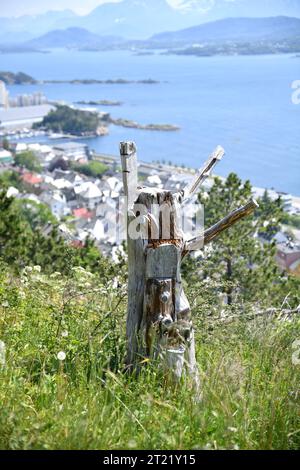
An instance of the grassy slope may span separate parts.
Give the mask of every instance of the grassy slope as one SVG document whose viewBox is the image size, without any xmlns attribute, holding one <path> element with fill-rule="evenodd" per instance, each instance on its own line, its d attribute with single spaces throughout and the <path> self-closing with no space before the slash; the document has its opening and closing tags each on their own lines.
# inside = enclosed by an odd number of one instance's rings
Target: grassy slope
<svg viewBox="0 0 300 470">
<path fill-rule="evenodd" d="M 201 403 L 195 403 L 186 382 L 176 389 L 167 387 L 157 369 L 151 364 L 144 368 L 140 379 L 129 378 L 120 372 L 124 350 L 124 325 L 126 302 L 123 289 L 119 289 L 110 284 L 103 285 L 85 272 L 78 269 L 68 281 L 58 275 L 46 278 L 36 270 L 18 279 L 0 273 L 0 339 L 5 342 L 7 351 L 5 367 L 0 368 L 0 449 L 104 449 L 108 448 L 189 449 L 207 448 L 276 449 L 299 448 L 300 441 L 299 396 L 300 367 L 292 365 L 292 343 L 300 337 L 299 322 L 288 324 L 253 322 L 249 325 L 242 321 L 210 331 L 206 323 L 195 315 L 197 327 L 198 360 L 202 378 L 203 398 Z M 66 352 L 66 360 L 60 363 L 56 356 L 59 351 Z"/>
</svg>

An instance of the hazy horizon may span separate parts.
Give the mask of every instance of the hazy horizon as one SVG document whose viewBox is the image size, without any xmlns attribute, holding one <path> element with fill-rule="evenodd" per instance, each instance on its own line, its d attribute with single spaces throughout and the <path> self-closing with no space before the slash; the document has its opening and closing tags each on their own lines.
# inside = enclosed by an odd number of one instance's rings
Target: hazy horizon
<svg viewBox="0 0 300 470">
<path fill-rule="evenodd" d="M 29 0 L 25 3 L 20 0 L 12 0 L 9 2 L 0 1 L 0 17 L 20 17 L 24 15 L 33 16 L 46 13 L 50 11 L 59 11 L 70 10 L 76 14 L 84 17 L 97 7 L 106 3 L 121 3 L 125 0 L 85 0 L 84 5 L 82 0 L 45 0 L 41 3 L 37 3 L 36 0 Z M 242 7 L 246 10 L 251 0 L 165 0 L 169 5 L 178 10 L 187 11 L 197 10 L 197 12 L 204 15 L 222 2 L 225 6 L 231 7 L 234 2 L 240 6 L 244 3 Z M 300 0 L 274 0 L 271 5 L 275 8 L 286 4 L 287 10 L 291 7 L 300 6 Z M 264 16 L 264 6 L 262 1 L 261 13 L 257 11 L 257 16 Z M 153 5 L 153 1 L 163 1 L 161 0 L 145 0 Z M 136 1 L 138 6 L 139 0 Z"/>
</svg>

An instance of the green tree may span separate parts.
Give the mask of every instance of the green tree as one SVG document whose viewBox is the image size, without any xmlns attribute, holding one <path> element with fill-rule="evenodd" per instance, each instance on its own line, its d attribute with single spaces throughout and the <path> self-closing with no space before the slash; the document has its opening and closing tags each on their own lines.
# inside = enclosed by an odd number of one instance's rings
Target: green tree
<svg viewBox="0 0 300 470">
<path fill-rule="evenodd" d="M 244 219 L 221 235 L 206 249 L 204 258 L 198 266 L 197 274 L 199 279 L 205 279 L 218 284 L 221 292 L 226 297 L 228 306 L 238 302 L 249 301 L 254 302 L 266 299 L 270 300 L 271 294 L 278 285 L 282 285 L 280 273 L 275 262 L 275 256 L 276 248 L 274 243 L 270 242 L 272 236 L 278 228 L 282 214 L 281 201 L 272 202 L 266 194 L 260 203 L 260 209 L 252 216 Z M 206 227 L 211 226 L 227 214 L 246 203 L 251 197 L 252 189 L 249 180 L 244 183 L 234 174 L 230 174 L 226 181 L 216 178 L 207 198 L 201 193 L 199 197 L 200 202 L 204 204 L 205 222 Z M 192 261 L 184 268 L 190 270 Z"/>
<path fill-rule="evenodd" d="M 11 186 L 15 187 L 16 188 L 21 192 L 24 188 L 24 184 L 16 171 L 8 170 L 5 171 L 1 173 L 0 174 L 0 191 L 6 189 L 7 189 Z"/>
<path fill-rule="evenodd" d="M 25 168 L 30 171 L 36 172 L 40 172 L 41 170 L 41 166 L 38 159 L 33 152 L 29 151 L 25 151 L 20 153 L 15 156 L 15 164 L 19 166 Z"/>
<path fill-rule="evenodd" d="M 77 135 L 95 133 L 98 127 L 100 122 L 98 114 L 94 112 L 85 111 L 74 109 L 64 105 L 59 105 L 56 109 L 52 111 L 39 123 L 35 123 L 33 127 L 36 128 L 43 127 L 54 132 L 63 132 Z"/>
<path fill-rule="evenodd" d="M 2 191 L 0 194 L 0 211 L 1 215 L 0 222 L 0 256 L 7 264 L 22 267 L 26 265 L 29 259 L 29 254 L 32 237 L 32 232 L 28 223 L 18 208 L 14 203 L 14 198 L 6 198 L 6 193 Z"/>
<path fill-rule="evenodd" d="M 32 200 L 26 199 L 16 199 L 15 204 L 19 207 L 20 211 L 29 224 L 33 231 L 42 227 L 49 223 L 55 226 L 58 222 L 56 218 L 52 213 L 50 209 L 46 204 L 38 203 Z"/>
<path fill-rule="evenodd" d="M 3 138 L 2 143 L 2 145 L 3 149 L 9 151 L 10 149 L 10 144 L 8 139 L 7 138 Z"/>
<path fill-rule="evenodd" d="M 274 201 L 270 197 L 267 190 L 263 193 L 263 197 L 259 199 L 259 207 L 256 212 L 256 219 L 260 221 L 259 228 L 259 235 L 264 239 L 270 242 L 276 234 L 280 230 L 284 215 L 282 202 L 280 197 Z"/>
<path fill-rule="evenodd" d="M 73 163 L 72 167 L 74 170 L 87 176 L 95 177 L 95 178 L 102 175 L 108 168 L 106 165 L 100 162 L 96 161 L 91 161 L 91 162 L 84 164 Z"/>
<path fill-rule="evenodd" d="M 298 215 L 293 215 L 286 213 L 285 213 L 282 220 L 283 224 L 285 224 L 291 227 L 298 229 L 300 229 L 300 216 Z"/>
<path fill-rule="evenodd" d="M 54 218 L 46 206 L 32 205 L 31 201 L 25 202 L 6 197 L 6 191 L 1 191 L 0 196 L 0 259 L 18 271 L 29 265 L 40 265 L 43 271 L 49 274 L 58 271 L 64 274 L 69 274 L 73 267 L 80 266 L 86 268 L 102 277 L 115 273 L 116 267 L 102 255 L 92 239 L 87 239 L 83 246 L 76 246 L 63 238 Z M 43 229 L 49 222 L 52 224 L 51 229 L 46 236 Z"/>
</svg>

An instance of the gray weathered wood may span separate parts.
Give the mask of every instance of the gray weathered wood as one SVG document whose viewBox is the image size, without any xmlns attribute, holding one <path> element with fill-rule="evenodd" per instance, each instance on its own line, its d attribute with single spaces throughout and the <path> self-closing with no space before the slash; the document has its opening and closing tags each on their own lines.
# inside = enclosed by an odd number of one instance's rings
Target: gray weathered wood
<svg viewBox="0 0 300 470">
<path fill-rule="evenodd" d="M 127 368 L 139 368 L 145 357 L 153 357 L 160 360 L 168 376 L 171 375 L 172 379 L 178 380 L 185 372 L 192 380 L 198 395 L 200 383 L 195 351 L 195 338 L 191 316 L 190 306 L 183 289 L 180 270 L 182 258 L 188 251 L 199 248 L 202 243 L 208 243 L 243 217 L 250 214 L 257 206 L 256 201 L 251 201 L 245 206 L 235 211 L 209 229 L 186 242 L 181 226 L 181 215 L 180 211 L 182 202 L 193 196 L 201 184 L 209 175 L 213 167 L 223 156 L 224 150 L 219 146 L 200 171 L 193 182 L 181 194 L 155 188 L 138 188 L 136 148 L 134 142 L 121 142 L 120 147 L 123 173 L 124 191 L 128 199 L 127 211 L 128 273 L 127 351 Z"/>
<path fill-rule="evenodd" d="M 185 253 L 189 251 L 194 251 L 202 248 L 206 245 L 212 241 L 224 231 L 229 228 L 235 224 L 240 220 L 245 217 L 250 215 L 253 211 L 257 209 L 258 204 L 253 198 L 245 205 L 240 208 L 235 210 L 220 221 L 208 229 L 199 233 L 199 235 L 193 238 L 186 241 L 185 248 Z"/>
<path fill-rule="evenodd" d="M 183 200 L 187 200 L 193 196 L 197 191 L 206 178 L 210 176 L 213 169 L 217 163 L 221 160 L 225 153 L 224 149 L 219 145 L 210 156 L 201 169 L 197 173 L 195 178 L 183 191 Z"/>
<path fill-rule="evenodd" d="M 122 166 L 123 178 L 124 193 L 127 198 L 127 204 L 129 209 L 131 209 L 136 199 L 137 195 L 137 186 L 138 182 L 137 171 L 137 163 L 136 146 L 134 142 L 120 142 L 120 150 Z"/>
</svg>

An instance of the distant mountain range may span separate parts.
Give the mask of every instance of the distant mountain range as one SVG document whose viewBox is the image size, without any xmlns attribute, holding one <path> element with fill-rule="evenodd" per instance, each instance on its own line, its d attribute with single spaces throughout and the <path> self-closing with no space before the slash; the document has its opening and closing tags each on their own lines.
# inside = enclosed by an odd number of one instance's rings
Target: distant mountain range
<svg viewBox="0 0 300 470">
<path fill-rule="evenodd" d="M 270 18 L 232 18 L 224 19 L 173 32 L 161 33 L 153 36 L 151 40 L 162 45 L 167 43 L 168 47 L 175 45 L 190 45 L 194 43 L 215 43 L 227 41 L 233 41 L 238 43 L 245 42 L 272 41 L 279 41 L 298 38 L 300 44 L 300 19 L 296 18 L 282 17 L 272 17 Z"/>
<path fill-rule="evenodd" d="M 79 16 L 70 10 L 48 12 L 41 15 L 32 16 L 28 15 L 15 18 L 0 18 L 0 43 L 12 43 L 23 42 L 45 34 L 53 30 L 60 30 L 72 28 L 83 28 L 97 35 L 121 36 L 131 39 L 144 39 L 160 32 L 182 29 L 208 22 L 230 17 L 234 18 L 243 17 L 272 17 L 279 16 L 300 17 L 300 0 L 187 0 L 177 1 L 177 8 L 171 7 L 171 0 L 147 0 L 124 0 L 117 3 L 107 3 L 100 5 L 87 15 Z"/>
<path fill-rule="evenodd" d="M 53 30 L 35 39 L 29 41 L 25 43 L 26 47 L 40 49 L 47 48 L 87 48 L 96 49 L 119 44 L 123 42 L 123 38 L 115 36 L 101 36 L 91 32 L 83 28 L 72 27 L 64 30 Z"/>
<path fill-rule="evenodd" d="M 43 14 L 34 16 L 28 15 L 10 18 L 0 17 L 0 43 L 13 43 L 22 42 L 57 28 L 65 28 L 67 23 L 70 21 L 76 23 L 78 19 L 78 16 L 70 10 L 65 10 L 61 11 L 50 11 Z"/>
<path fill-rule="evenodd" d="M 229 18 L 203 24 L 189 28 L 176 31 L 157 34 L 146 40 L 130 40 L 117 36 L 101 36 L 82 28 L 73 27 L 62 30 L 54 30 L 32 40 L 26 42 L 21 46 L 29 50 L 35 49 L 42 50 L 56 48 L 71 48 L 97 50 L 112 48 L 165 48 L 169 49 L 181 47 L 188 47 L 197 44 L 212 44 L 217 45 L 225 42 L 238 44 L 242 43 L 257 44 L 263 42 L 275 44 L 279 42 L 294 44 L 290 52 L 295 52 L 295 44 L 300 46 L 300 19 L 285 17 L 272 17 L 270 18 Z"/>
</svg>

